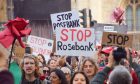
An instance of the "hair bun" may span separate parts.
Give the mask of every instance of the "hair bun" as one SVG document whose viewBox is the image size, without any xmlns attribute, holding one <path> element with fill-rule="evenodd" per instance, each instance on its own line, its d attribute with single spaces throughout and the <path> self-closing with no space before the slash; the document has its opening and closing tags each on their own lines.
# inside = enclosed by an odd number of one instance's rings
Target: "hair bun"
<svg viewBox="0 0 140 84">
<path fill-rule="evenodd" d="M 113 50 L 113 55 L 116 62 L 119 62 L 122 58 L 126 58 L 126 52 L 124 48 L 120 47 L 116 48 L 118 49 Z"/>
</svg>

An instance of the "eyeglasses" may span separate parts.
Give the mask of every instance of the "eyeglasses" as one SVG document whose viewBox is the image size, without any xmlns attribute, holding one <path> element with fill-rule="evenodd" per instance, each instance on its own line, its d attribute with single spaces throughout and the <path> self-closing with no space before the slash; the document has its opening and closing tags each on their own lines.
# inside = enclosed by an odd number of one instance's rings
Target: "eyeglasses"
<svg viewBox="0 0 140 84">
<path fill-rule="evenodd" d="M 49 73 L 49 70 L 43 70 L 44 75 L 46 72 Z"/>
</svg>

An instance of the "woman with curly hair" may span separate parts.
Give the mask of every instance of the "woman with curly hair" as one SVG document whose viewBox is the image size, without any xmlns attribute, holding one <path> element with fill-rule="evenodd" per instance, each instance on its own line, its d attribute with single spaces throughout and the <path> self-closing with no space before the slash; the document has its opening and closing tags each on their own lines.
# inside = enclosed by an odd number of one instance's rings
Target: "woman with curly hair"
<svg viewBox="0 0 140 84">
<path fill-rule="evenodd" d="M 36 58 L 33 56 L 31 55 L 27 56 L 28 55 L 24 56 L 21 66 L 22 72 L 22 80 L 21 84 L 42 84 L 40 79 L 39 78 L 39 71 L 38 73 L 39 69 L 38 62 Z"/>
</svg>

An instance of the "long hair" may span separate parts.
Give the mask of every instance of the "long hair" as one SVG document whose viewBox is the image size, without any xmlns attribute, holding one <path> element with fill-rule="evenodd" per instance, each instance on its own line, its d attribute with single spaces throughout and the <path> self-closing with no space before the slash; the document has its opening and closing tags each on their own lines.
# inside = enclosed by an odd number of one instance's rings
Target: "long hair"
<svg viewBox="0 0 140 84">
<path fill-rule="evenodd" d="M 50 73 L 54 72 L 55 72 L 55 73 L 59 78 L 61 80 L 61 84 L 68 84 L 67 80 L 65 76 L 65 75 L 62 70 L 58 69 L 55 69 Z"/>
<path fill-rule="evenodd" d="M 22 73 L 22 77 L 25 78 L 25 71 L 23 69 L 24 63 L 24 59 L 29 58 L 29 59 L 33 59 L 35 63 L 35 67 L 36 67 L 34 76 L 38 78 L 39 76 L 39 66 L 37 58 L 31 55 L 26 56 L 28 55 L 24 56 L 24 57 L 21 64 Z"/>
<path fill-rule="evenodd" d="M 86 83 L 87 84 L 89 84 L 89 82 L 88 78 L 84 72 L 75 72 L 72 77 L 70 81 L 70 84 L 73 84 L 73 81 L 75 77 L 77 74 L 81 74 L 85 77 Z"/>
<path fill-rule="evenodd" d="M 42 62 L 43 66 L 46 66 L 46 62 L 45 58 L 42 54 L 38 54 L 37 56 L 41 56 L 43 60 L 43 64 Z"/>
<path fill-rule="evenodd" d="M 95 67 L 94 71 L 95 70 L 94 72 L 96 72 L 92 75 L 94 76 L 98 71 L 98 67 L 96 63 L 93 59 L 88 57 L 89 58 L 85 58 L 85 59 L 82 63 L 82 65 L 80 71 L 83 71 L 84 65 L 87 61 L 91 62 Z"/>
</svg>

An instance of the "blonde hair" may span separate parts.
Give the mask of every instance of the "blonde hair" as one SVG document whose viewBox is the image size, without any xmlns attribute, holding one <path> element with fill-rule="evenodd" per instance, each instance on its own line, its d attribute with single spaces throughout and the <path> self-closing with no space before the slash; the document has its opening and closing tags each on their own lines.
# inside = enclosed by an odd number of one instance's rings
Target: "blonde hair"
<svg viewBox="0 0 140 84">
<path fill-rule="evenodd" d="M 35 70 L 35 75 L 34 73 L 35 77 L 39 77 L 39 63 L 37 59 L 37 58 L 32 55 L 25 55 L 23 58 L 21 65 L 22 72 L 23 78 L 25 77 L 25 73 L 23 69 L 24 63 L 24 59 L 29 58 L 29 59 L 33 59 L 34 60 L 36 69 Z"/>
</svg>

